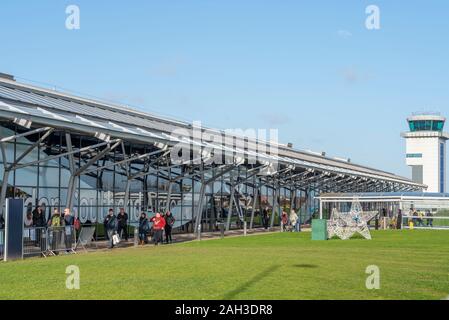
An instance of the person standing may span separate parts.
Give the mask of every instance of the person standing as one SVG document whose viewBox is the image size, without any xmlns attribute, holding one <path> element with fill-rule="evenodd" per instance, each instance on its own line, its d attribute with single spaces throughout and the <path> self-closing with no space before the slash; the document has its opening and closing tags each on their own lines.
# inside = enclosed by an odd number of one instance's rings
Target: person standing
<svg viewBox="0 0 449 320">
<path fill-rule="evenodd" d="M 32 212 L 33 216 L 33 226 L 38 228 L 45 227 L 46 224 L 44 214 L 42 208 L 42 206 L 39 206 Z"/>
<path fill-rule="evenodd" d="M 128 219 L 128 215 L 125 211 L 124 208 L 120 208 L 120 211 L 117 217 L 118 223 L 118 229 L 117 231 L 119 236 L 122 238 L 122 236 L 124 237 L 125 241 L 128 241 L 128 227 L 127 223 Z"/>
<path fill-rule="evenodd" d="M 433 216 L 430 210 L 428 210 L 426 211 L 427 223 L 427 227 L 429 227 L 433 228 L 433 221 L 434 219 L 430 217 L 434 217 Z"/>
<path fill-rule="evenodd" d="M 402 229 L 402 224 L 403 216 L 402 211 L 400 208 L 398 211 L 397 222 L 396 229 L 398 229 L 398 230 Z"/>
<path fill-rule="evenodd" d="M 63 218 L 64 230 L 65 240 L 66 252 L 69 253 L 72 249 L 72 243 L 74 239 L 74 234 L 73 236 L 74 230 L 73 226 L 74 224 L 74 217 L 72 216 L 69 208 L 65 208 L 64 211 L 64 220 Z"/>
<path fill-rule="evenodd" d="M 298 232 L 298 216 L 294 210 L 292 209 L 290 213 L 290 217 L 289 217 L 291 225 L 291 231 L 292 231 Z"/>
<path fill-rule="evenodd" d="M 149 220 L 148 222 L 147 216 L 145 212 L 142 212 L 140 217 L 139 220 L 139 244 L 142 245 L 146 244 L 147 242 L 147 236 L 150 229 Z"/>
<path fill-rule="evenodd" d="M 55 254 L 58 247 L 58 243 L 60 243 L 61 239 L 61 227 L 63 223 L 63 219 L 60 214 L 57 208 L 55 208 L 53 214 L 49 220 L 48 222 L 49 230 L 50 228 L 52 238 L 51 243 L 51 250 L 55 252 Z"/>
<path fill-rule="evenodd" d="M 424 214 L 421 210 L 419 211 L 418 212 L 418 216 L 417 223 L 418 221 L 418 226 L 422 227 L 426 226 L 424 224 L 423 217 L 424 219 Z"/>
<path fill-rule="evenodd" d="M 107 215 L 104 220 L 105 232 L 109 241 L 108 248 L 113 249 L 114 245 L 113 237 L 116 233 L 118 225 L 116 215 L 115 217 L 113 209 L 109 209 L 108 215 Z"/>
<path fill-rule="evenodd" d="M 286 212 L 284 211 L 282 211 L 281 219 L 282 223 L 282 228 L 284 232 L 287 231 L 288 223 L 288 216 Z"/>
<path fill-rule="evenodd" d="M 35 227 L 36 246 L 39 246 L 43 252 L 45 249 L 45 244 L 43 240 L 41 240 L 42 236 L 45 232 L 44 228 L 46 227 L 46 221 L 43 210 L 42 209 L 42 205 L 40 205 L 34 210 L 33 211 L 33 227 Z"/>
<path fill-rule="evenodd" d="M 173 216 L 170 211 L 167 211 L 164 218 L 166 223 L 165 226 L 165 234 L 166 242 L 167 244 L 172 243 L 172 229 L 175 222 L 175 218 Z"/>
<path fill-rule="evenodd" d="M 162 235 L 166 222 L 165 224 L 165 219 L 162 217 L 160 213 L 157 213 L 155 217 L 152 218 L 154 234 L 154 242 L 156 246 L 160 243 L 164 242 L 163 241 L 162 239 Z"/>
<path fill-rule="evenodd" d="M 266 230 L 268 229 L 269 217 L 268 209 L 264 207 L 262 217 L 262 222 L 265 229 Z"/>
<path fill-rule="evenodd" d="M 410 227 L 411 224 L 415 225 L 415 220 L 413 216 L 414 216 L 414 210 L 411 208 L 409 211 L 408 216 L 407 214 L 408 218 L 407 221 L 407 225 Z"/>
</svg>

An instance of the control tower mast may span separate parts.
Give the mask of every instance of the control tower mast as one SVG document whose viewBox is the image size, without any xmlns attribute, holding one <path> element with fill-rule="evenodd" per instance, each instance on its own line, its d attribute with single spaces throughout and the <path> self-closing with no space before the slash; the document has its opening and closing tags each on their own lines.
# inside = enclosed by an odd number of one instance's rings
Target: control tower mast
<svg viewBox="0 0 449 320">
<path fill-rule="evenodd" d="M 401 134 L 406 140 L 406 164 L 412 168 L 412 180 L 416 182 L 424 184 L 428 186 L 427 192 L 433 192 L 442 193 L 446 192 L 446 142 L 449 138 L 449 134 L 442 131 L 443 130 L 446 119 L 438 114 L 414 114 L 407 119 L 410 131 Z"/>
</svg>

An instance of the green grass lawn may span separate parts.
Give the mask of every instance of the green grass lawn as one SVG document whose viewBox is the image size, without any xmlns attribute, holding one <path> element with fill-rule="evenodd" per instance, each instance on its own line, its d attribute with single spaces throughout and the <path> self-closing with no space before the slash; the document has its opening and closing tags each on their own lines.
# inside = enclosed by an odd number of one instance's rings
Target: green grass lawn
<svg viewBox="0 0 449 320">
<path fill-rule="evenodd" d="M 312 242 L 309 233 L 281 233 L 177 244 L 169 246 L 121 249 L 112 251 L 54 257 L 45 259 L 39 258 L 15 262 L 0 263 L 0 299 L 7 299 L 441 299 L 449 295 L 449 231 L 414 230 L 410 231 L 372 231 L 372 241 L 357 238 L 346 241 L 336 240 Z M 80 290 L 69 290 L 65 288 L 66 277 L 65 270 L 68 265 L 78 265 L 81 272 Z M 367 275 L 365 271 L 368 265 L 378 265 L 381 275 L 381 288 L 377 290 L 366 290 L 365 283 Z"/>
</svg>

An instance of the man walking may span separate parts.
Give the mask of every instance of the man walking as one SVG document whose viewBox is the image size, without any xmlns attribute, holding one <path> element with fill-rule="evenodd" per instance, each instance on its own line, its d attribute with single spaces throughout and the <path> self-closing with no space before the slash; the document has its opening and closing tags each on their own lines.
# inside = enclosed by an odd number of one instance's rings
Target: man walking
<svg viewBox="0 0 449 320">
<path fill-rule="evenodd" d="M 117 229 L 118 234 L 121 238 L 123 237 L 127 242 L 128 240 L 128 225 L 127 227 L 128 216 L 124 209 L 125 208 L 120 208 L 120 211 L 117 217 L 118 223 L 118 231 Z"/>
<path fill-rule="evenodd" d="M 108 246 L 111 250 L 114 246 L 114 242 L 113 237 L 115 234 L 118 226 L 117 219 L 114 213 L 113 209 L 109 209 L 108 215 L 106 216 L 104 220 L 105 232 L 107 235 L 109 241 Z"/>
</svg>

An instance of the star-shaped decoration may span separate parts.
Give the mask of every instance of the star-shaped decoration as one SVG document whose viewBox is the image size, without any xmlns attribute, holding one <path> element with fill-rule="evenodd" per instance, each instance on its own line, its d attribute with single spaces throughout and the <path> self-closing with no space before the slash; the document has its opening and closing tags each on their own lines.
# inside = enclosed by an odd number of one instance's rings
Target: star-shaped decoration
<svg viewBox="0 0 449 320">
<path fill-rule="evenodd" d="M 368 222 L 374 218 L 378 213 L 377 211 L 364 212 L 360 203 L 357 198 L 353 200 L 350 212 L 339 212 L 335 207 L 333 210 L 329 221 L 328 222 L 328 233 L 329 239 L 336 235 L 342 240 L 346 240 L 352 237 L 355 233 L 359 233 L 365 238 L 370 240 L 371 236 L 368 225 Z"/>
</svg>

